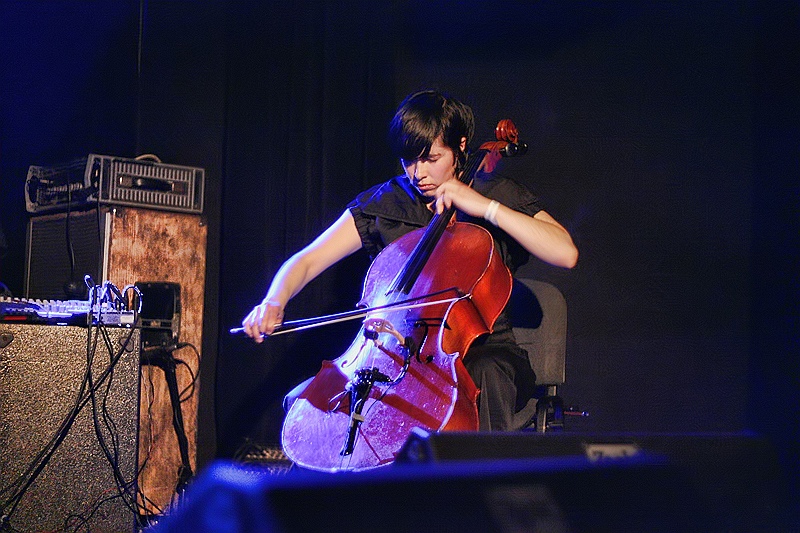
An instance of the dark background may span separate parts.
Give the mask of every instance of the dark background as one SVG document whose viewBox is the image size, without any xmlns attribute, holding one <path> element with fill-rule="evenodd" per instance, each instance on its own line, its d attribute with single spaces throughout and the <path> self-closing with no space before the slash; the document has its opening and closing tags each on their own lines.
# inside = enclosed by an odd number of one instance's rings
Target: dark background
<svg viewBox="0 0 800 533">
<path fill-rule="evenodd" d="M 570 305 L 565 399 L 592 414 L 570 425 L 580 431 L 732 432 L 750 430 L 770 436 L 788 470 L 799 470 L 798 311 L 799 8 L 796 2 L 738 1 L 665 2 L 447 1 L 262 2 L 151 0 L 60 1 L 0 0 L 0 220 L 7 242 L 0 261 L 0 281 L 22 296 L 26 218 L 23 188 L 29 164 L 56 165 L 94 152 L 128 157 L 153 152 L 165 162 L 204 167 L 207 172 L 205 215 L 209 225 L 208 269 L 198 444 L 200 462 L 235 455 L 246 441 L 278 444 L 283 393 L 317 369 L 322 358 L 336 358 L 352 340 L 354 325 L 274 338 L 260 346 L 226 335 L 259 300 L 280 263 L 334 221 L 355 193 L 400 171 L 385 145 L 385 129 L 397 103 L 410 91 L 431 87 L 445 89 L 473 106 L 479 122 L 476 143 L 489 139 L 498 118 L 512 117 L 532 149 L 525 158 L 505 163 L 507 171 L 536 191 L 549 211 L 571 231 L 582 257 L 570 272 L 532 261 L 521 272 L 556 284 Z M 366 258 L 356 254 L 312 283 L 287 309 L 289 319 L 350 309 L 358 299 Z"/>
</svg>

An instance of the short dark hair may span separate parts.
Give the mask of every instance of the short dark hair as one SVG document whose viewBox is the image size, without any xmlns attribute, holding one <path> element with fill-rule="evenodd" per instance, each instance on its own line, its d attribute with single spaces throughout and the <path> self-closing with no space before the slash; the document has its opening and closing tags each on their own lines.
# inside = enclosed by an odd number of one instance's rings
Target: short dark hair
<svg viewBox="0 0 800 533">
<path fill-rule="evenodd" d="M 395 156 L 408 161 L 427 156 L 433 143 L 440 138 L 445 146 L 450 147 L 461 163 L 464 156 L 460 148 L 462 137 L 466 138 L 468 145 L 474 133 L 474 116 L 471 108 L 456 99 L 436 90 L 426 90 L 411 94 L 400 104 L 390 124 L 389 133 L 389 144 Z"/>
</svg>

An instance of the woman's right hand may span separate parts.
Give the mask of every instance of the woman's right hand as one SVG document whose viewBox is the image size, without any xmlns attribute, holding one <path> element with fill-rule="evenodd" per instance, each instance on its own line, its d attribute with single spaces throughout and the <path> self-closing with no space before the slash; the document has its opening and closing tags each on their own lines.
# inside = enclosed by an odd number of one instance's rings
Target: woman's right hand
<svg viewBox="0 0 800 533">
<path fill-rule="evenodd" d="M 252 309 L 242 322 L 244 332 L 258 343 L 262 342 L 265 337 L 271 335 L 277 327 L 283 322 L 284 314 L 284 306 L 277 301 L 265 298 L 261 303 Z"/>
</svg>

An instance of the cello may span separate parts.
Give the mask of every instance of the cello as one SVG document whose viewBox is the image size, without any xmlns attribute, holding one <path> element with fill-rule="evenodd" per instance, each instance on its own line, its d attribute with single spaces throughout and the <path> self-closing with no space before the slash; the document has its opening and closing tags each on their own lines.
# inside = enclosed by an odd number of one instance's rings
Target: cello
<svg viewBox="0 0 800 533">
<path fill-rule="evenodd" d="M 512 285 L 511 274 L 496 250 L 491 233 L 478 225 L 454 221 L 455 207 L 434 215 L 430 223 L 395 240 L 380 252 L 367 271 L 358 311 L 330 317 L 288 322 L 276 329 L 275 334 L 358 316 L 366 317 L 357 336 L 345 353 L 333 361 L 324 361 L 320 370 L 288 409 L 281 436 L 284 453 L 298 466 L 319 471 L 366 470 L 391 463 L 414 426 L 430 430 L 478 430 L 477 399 L 479 392 L 461 359 L 475 339 L 489 332 L 508 301 Z M 495 141 L 485 143 L 468 158 L 459 179 L 468 185 L 482 166 L 490 167 L 495 157 L 523 154 L 525 149 L 511 120 L 498 122 Z"/>
</svg>

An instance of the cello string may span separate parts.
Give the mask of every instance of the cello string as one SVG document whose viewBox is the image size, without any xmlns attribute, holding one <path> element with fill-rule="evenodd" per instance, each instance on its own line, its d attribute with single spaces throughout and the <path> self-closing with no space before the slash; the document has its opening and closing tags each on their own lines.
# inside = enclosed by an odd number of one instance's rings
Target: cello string
<svg viewBox="0 0 800 533">
<path fill-rule="evenodd" d="M 409 259 L 389 286 L 386 295 L 395 291 L 405 294 L 409 294 L 440 240 L 457 210 L 452 205 L 440 214 L 436 213 L 428 225 L 424 233 L 411 253 Z M 490 151 L 484 149 L 480 149 L 475 152 L 469 154 L 466 162 L 458 180 L 466 184 L 471 184 L 481 164 Z"/>
</svg>

